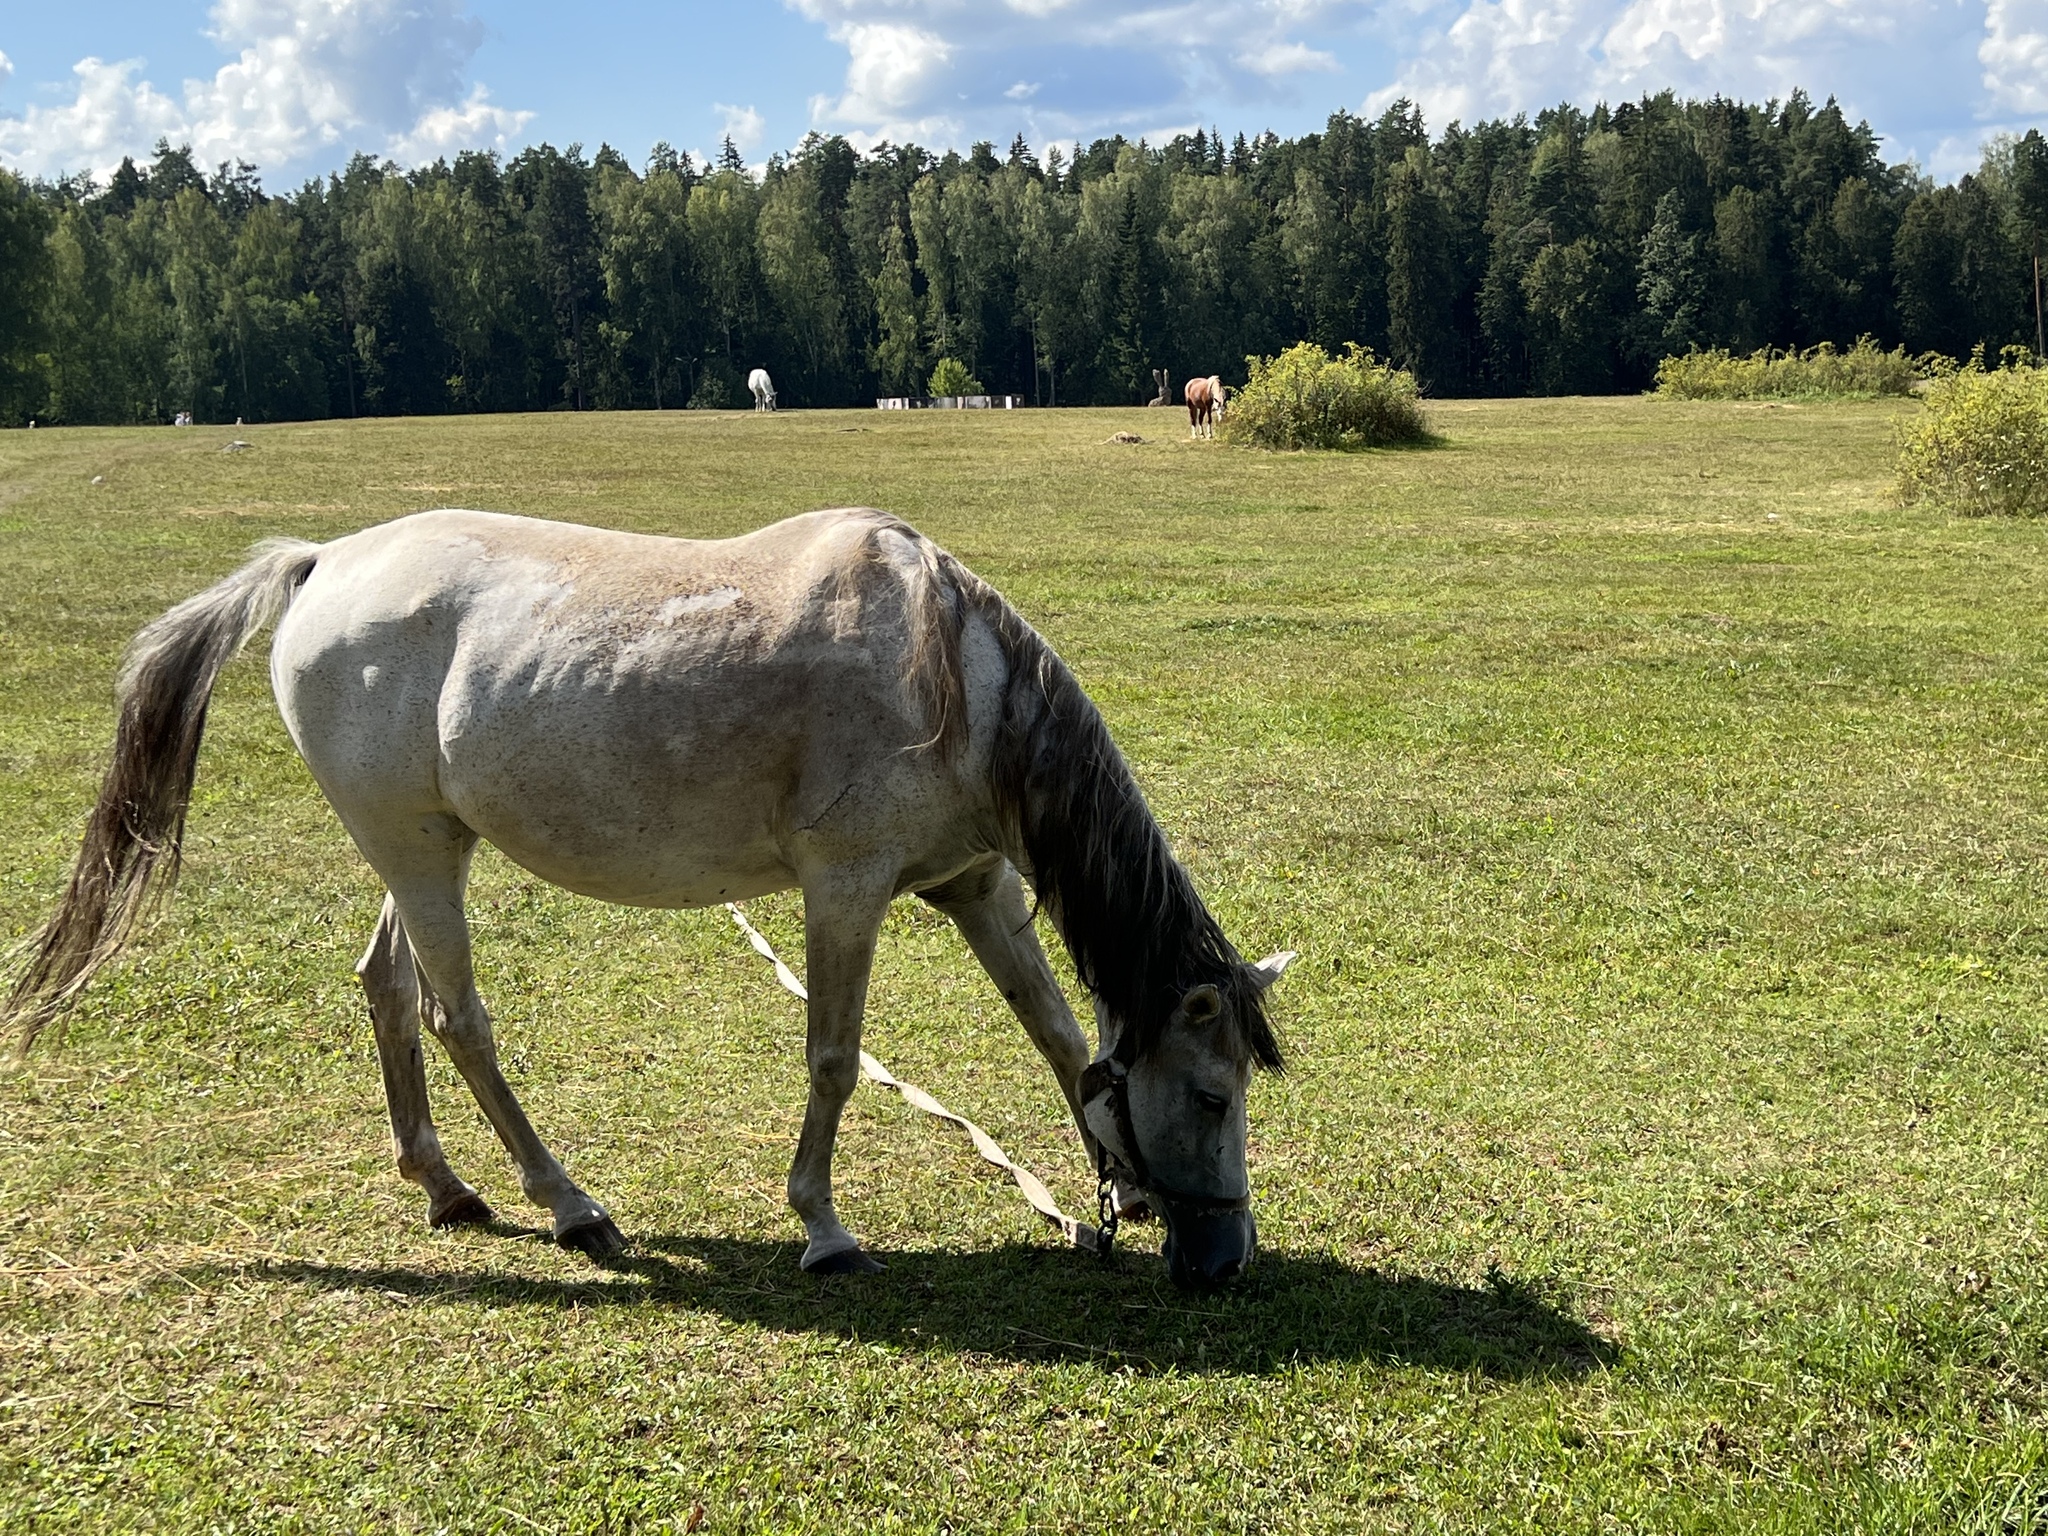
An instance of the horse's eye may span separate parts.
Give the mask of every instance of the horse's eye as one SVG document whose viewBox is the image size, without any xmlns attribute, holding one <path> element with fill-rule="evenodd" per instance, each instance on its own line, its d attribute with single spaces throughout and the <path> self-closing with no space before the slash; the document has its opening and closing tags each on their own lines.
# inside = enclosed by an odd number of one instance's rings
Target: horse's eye
<svg viewBox="0 0 2048 1536">
<path fill-rule="evenodd" d="M 1228 1109 L 1230 1100 L 1225 1096 L 1204 1090 L 1197 1090 L 1195 1096 L 1198 1103 L 1206 1110 L 1215 1114 L 1221 1114 Z"/>
</svg>

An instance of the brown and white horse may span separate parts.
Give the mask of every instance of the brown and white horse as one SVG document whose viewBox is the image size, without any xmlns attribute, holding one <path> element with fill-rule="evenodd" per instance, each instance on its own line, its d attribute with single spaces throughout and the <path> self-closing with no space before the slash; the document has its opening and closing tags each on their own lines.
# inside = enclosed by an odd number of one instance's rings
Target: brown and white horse
<svg viewBox="0 0 2048 1536">
<path fill-rule="evenodd" d="M 29 1042 L 118 950 L 176 867 L 209 700 L 219 673 L 253 631 L 280 615 L 269 668 L 282 719 L 318 785 L 389 893 L 362 963 L 400 1173 L 423 1188 L 433 1225 L 488 1219 L 484 1198 L 448 1166 L 429 1110 L 419 1035 L 438 1038 L 510 1154 L 527 1198 L 551 1210 L 556 1240 L 604 1258 L 625 1246 L 606 1209 L 577 1186 L 538 1135 L 499 1068 L 490 1018 L 476 987 L 463 892 L 480 840 L 551 883 L 600 900 L 653 908 L 701 907 L 799 887 L 805 911 L 810 1096 L 787 1188 L 808 1235 L 803 1268 L 834 1273 L 878 1268 L 835 1214 L 830 1167 L 842 1110 L 855 1085 L 870 964 L 889 903 L 911 892 L 951 918 L 1052 1069 L 1097 1168 L 1165 1217 L 1170 1271 L 1184 1285 L 1228 1280 L 1250 1263 L 1255 1242 L 1246 1159 L 1246 1094 L 1254 1065 L 1280 1066 L 1262 995 L 1290 956 L 1243 962 L 1177 862 L 1095 707 L 1054 652 L 997 592 L 893 516 L 861 509 L 810 513 L 728 541 L 673 540 L 458 509 L 425 512 L 320 545 L 282 539 L 136 635 L 120 681 L 117 743 L 71 879 L 4 1011 Z M 1101 1038 L 1092 1054 L 1039 945 L 1021 875 L 1027 876 L 1093 999 Z"/>
<path fill-rule="evenodd" d="M 1205 378 L 1191 379 L 1184 385 L 1184 398 L 1189 412 L 1192 438 L 1213 438 L 1215 421 L 1222 420 L 1226 390 L 1219 376 L 1212 375 Z"/>
</svg>

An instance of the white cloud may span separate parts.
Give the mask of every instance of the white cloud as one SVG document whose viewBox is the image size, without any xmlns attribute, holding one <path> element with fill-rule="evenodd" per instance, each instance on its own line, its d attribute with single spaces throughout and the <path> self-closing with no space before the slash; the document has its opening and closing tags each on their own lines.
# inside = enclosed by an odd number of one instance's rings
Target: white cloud
<svg viewBox="0 0 2048 1536">
<path fill-rule="evenodd" d="M 1989 119 L 1996 97 L 1988 57 L 1979 68 L 1977 41 L 1990 48 L 1983 0 L 1471 0 L 1442 7 L 1411 41 L 1393 81 L 1367 97 L 1369 110 L 1404 95 L 1419 102 L 1433 123 L 1528 111 L 1563 101 L 1617 100 L 1666 88 L 1693 95 L 1720 93 L 1754 99 L 1782 98 L 1801 87 L 1817 98 L 1837 95 L 1850 115 L 1866 117 L 1892 138 L 1892 153 L 1928 149 Z M 1990 0 L 1991 9 L 2047 6 L 2048 0 Z"/>
<path fill-rule="evenodd" d="M 848 48 L 850 56 L 845 93 L 830 107 L 833 115 L 855 121 L 885 121 L 915 106 L 954 58 L 955 50 L 940 34 L 910 26 L 879 23 L 833 27 L 830 36 Z"/>
<path fill-rule="evenodd" d="M 393 142 L 390 154 L 402 163 L 423 163 L 468 149 L 510 150 L 534 112 L 501 108 L 490 102 L 487 88 L 479 82 L 461 104 L 432 108 L 423 113 L 410 131 Z"/>
<path fill-rule="evenodd" d="M 713 108 L 723 116 L 722 134 L 743 154 L 759 143 L 765 132 L 765 121 L 762 115 L 751 106 L 735 106 L 716 102 Z"/>
<path fill-rule="evenodd" d="M 1953 140 L 1978 141 L 1992 125 L 2048 115 L 2048 0 L 1088 0 L 784 0 L 847 50 L 843 88 L 811 99 L 813 125 L 843 129 L 858 141 L 911 138 L 940 147 L 1024 131 L 1035 144 L 1112 133 L 1160 135 L 1197 120 L 1255 132 L 1277 116 L 1298 127 L 1341 105 L 1375 114 L 1402 95 L 1420 102 L 1431 125 L 1657 91 L 1781 99 L 1799 87 L 1819 101 L 1832 95 L 1889 137 L 1888 153 L 1951 156 Z"/>
<path fill-rule="evenodd" d="M 134 77 L 143 61 L 134 59 L 109 63 L 89 56 L 72 67 L 77 84 L 72 101 L 56 107 L 31 106 L 22 118 L 0 118 L 0 159 L 30 173 L 54 173 L 68 169 L 91 168 L 104 175 L 127 153 L 143 153 L 158 137 L 180 135 L 186 132 L 187 118 L 180 104 Z"/>
<path fill-rule="evenodd" d="M 1984 83 L 1995 105 L 2006 112 L 2029 115 L 2048 115 L 2048 0 L 1990 0 L 1985 37 L 1977 52 L 1984 71 Z"/>
<path fill-rule="evenodd" d="M 1321 20 L 1350 25 L 1375 10 L 1375 0 L 1021 0 L 995 6 L 958 0 L 785 0 L 847 50 L 848 62 L 842 92 L 813 101 L 814 125 L 849 130 L 858 142 L 886 138 L 955 145 L 983 136 L 1002 141 L 1020 129 L 1036 144 L 1116 132 L 1158 135 L 1205 117 L 1225 99 L 1240 108 L 1293 100 L 1293 76 L 1342 69 L 1337 57 L 1296 35 Z"/>
<path fill-rule="evenodd" d="M 11 60 L 4 51 L 0 51 L 0 85 L 4 85 L 13 72 L 13 65 Z"/>
<path fill-rule="evenodd" d="M 1270 45 L 1254 52 L 1238 55 L 1237 62 L 1257 75 L 1272 77 L 1307 71 L 1335 72 L 1341 68 L 1333 54 L 1296 42 Z"/>
<path fill-rule="evenodd" d="M 481 85 L 465 90 L 463 76 L 484 32 L 460 0 L 215 0 L 207 35 L 234 57 L 209 79 L 187 79 L 175 98 L 140 76 L 143 61 L 80 60 L 73 99 L 58 106 L 31 105 L 20 116 L 0 117 L 0 158 L 33 173 L 89 168 L 104 176 L 124 154 L 146 155 L 159 136 L 191 144 L 200 163 L 242 158 L 273 169 L 326 161 L 357 148 L 413 160 L 471 145 L 502 148 L 532 116 L 493 106 Z"/>
</svg>

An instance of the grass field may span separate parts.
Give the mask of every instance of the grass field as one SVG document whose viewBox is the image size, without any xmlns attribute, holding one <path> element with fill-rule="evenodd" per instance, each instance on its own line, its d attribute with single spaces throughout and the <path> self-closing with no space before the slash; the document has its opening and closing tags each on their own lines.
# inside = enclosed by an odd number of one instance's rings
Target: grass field
<svg viewBox="0 0 2048 1536">
<path fill-rule="evenodd" d="M 110 736 L 110 674 L 127 635 L 274 531 L 321 538 L 437 503 L 490 507 L 655 531 L 723 535 L 813 506 L 865 501 L 902 513 L 999 585 L 1059 646 L 1102 705 L 1176 843 L 1243 950 L 1300 949 L 1277 1000 L 1292 1071 L 1253 1088 L 1253 1171 L 1265 1248 L 1250 1283 L 1221 1297 L 1181 1297 L 1142 1248 L 1106 1272 L 1061 1248 L 958 1135 L 866 1087 L 840 1141 L 840 1211 L 891 1269 L 860 1283 L 804 1278 L 781 1186 L 802 1107 L 801 1016 L 720 913 L 634 913 L 573 900 L 486 853 L 472 894 L 484 985 L 512 1076 L 543 1133 L 638 1245 L 616 1273 L 554 1248 L 445 1061 L 429 1065 L 449 1154 L 506 1222 L 438 1235 L 391 1164 L 372 1042 L 351 971 L 380 897 L 287 743 L 256 654 L 230 669 L 213 716 L 178 903 L 25 1072 L 0 1076 L 0 1529 L 589 1532 L 740 1531 L 1797 1530 L 2031 1532 L 2048 1527 L 2043 848 L 2048 839 L 2048 544 L 2037 524 L 1946 521 L 1887 501 L 1896 404 L 1781 408 L 1626 400 L 1435 404 L 1442 447 L 1400 454 L 1273 457 L 1193 443 L 1164 412 L 576 416 L 0 435 L 0 936 L 26 934 L 58 890 Z M 866 1038 L 883 1060 L 985 1125 L 1077 1210 L 1093 1192 L 1052 1081 L 950 928 L 905 902 L 885 932 Z M 779 897 L 753 915 L 796 961 L 797 904 Z"/>
</svg>

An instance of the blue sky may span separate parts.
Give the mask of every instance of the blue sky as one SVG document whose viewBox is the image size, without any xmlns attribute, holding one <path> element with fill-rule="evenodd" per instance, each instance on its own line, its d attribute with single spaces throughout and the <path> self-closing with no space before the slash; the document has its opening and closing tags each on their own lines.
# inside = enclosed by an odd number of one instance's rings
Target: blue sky
<svg viewBox="0 0 2048 1536">
<path fill-rule="evenodd" d="M 1024 133 L 1037 146 L 1118 132 L 1157 137 L 1199 125 L 1292 134 L 1316 127 L 1338 106 L 1371 114 L 1402 94 L 1421 102 L 1431 125 L 1657 90 L 1770 97 L 1800 85 L 1872 121 L 1892 158 L 1911 157 L 1945 179 L 1973 166 L 1989 134 L 2048 125 L 2048 0 L 793 0 L 545 5 L 533 0 L 80 0 L 32 5 L 15 0 L 0 15 L 0 161 L 32 174 L 107 169 L 165 136 L 193 144 L 203 160 L 252 159 L 273 187 L 336 167 L 358 148 L 411 163 L 465 147 L 612 142 L 637 163 L 656 140 L 710 152 L 728 130 L 754 163 L 815 129 L 944 147 Z"/>
</svg>

